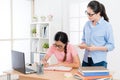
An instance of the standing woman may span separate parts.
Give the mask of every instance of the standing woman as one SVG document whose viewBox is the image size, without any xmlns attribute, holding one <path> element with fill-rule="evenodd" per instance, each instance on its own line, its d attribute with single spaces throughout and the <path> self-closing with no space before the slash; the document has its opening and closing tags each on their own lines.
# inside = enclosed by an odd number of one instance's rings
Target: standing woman
<svg viewBox="0 0 120 80">
<path fill-rule="evenodd" d="M 109 22 L 109 19 L 108 19 L 104 5 L 97 1 L 93 0 L 94 1 L 89 2 L 87 8 L 86 13 L 88 16 L 89 21 L 87 22 L 86 23 L 84 27 L 83 33 L 82 42 L 79 47 L 82 49 L 85 49 L 84 60 L 83 58 L 82 66 L 105 66 L 103 67 L 107 68 L 107 62 L 106 60 L 107 56 L 107 52 L 113 50 L 114 48 L 114 44 L 113 35 L 112 28 Z"/>
<path fill-rule="evenodd" d="M 58 63 L 53 65 L 56 66 L 62 66 L 60 65 L 74 68 L 79 68 L 80 64 L 80 60 L 77 52 L 74 48 L 73 45 L 71 45 L 68 41 L 68 37 L 66 33 L 59 31 L 61 32 L 57 32 L 55 35 L 54 39 L 55 43 L 49 48 L 44 58 L 42 59 L 44 66 L 48 66 L 48 63 L 47 62 L 49 58 L 53 55 L 55 55 L 55 56 L 58 61 Z"/>
</svg>

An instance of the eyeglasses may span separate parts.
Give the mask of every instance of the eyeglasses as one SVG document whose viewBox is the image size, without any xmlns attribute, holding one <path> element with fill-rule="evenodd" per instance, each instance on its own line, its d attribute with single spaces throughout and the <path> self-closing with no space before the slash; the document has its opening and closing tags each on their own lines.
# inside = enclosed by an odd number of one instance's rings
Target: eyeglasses
<svg viewBox="0 0 120 80">
<path fill-rule="evenodd" d="M 61 49 L 62 48 L 64 47 L 61 45 L 53 44 L 54 46 Z"/>
<path fill-rule="evenodd" d="M 95 14 L 91 14 L 86 11 L 85 12 L 86 14 L 91 17 L 94 15 L 96 14 L 94 13 Z"/>
</svg>

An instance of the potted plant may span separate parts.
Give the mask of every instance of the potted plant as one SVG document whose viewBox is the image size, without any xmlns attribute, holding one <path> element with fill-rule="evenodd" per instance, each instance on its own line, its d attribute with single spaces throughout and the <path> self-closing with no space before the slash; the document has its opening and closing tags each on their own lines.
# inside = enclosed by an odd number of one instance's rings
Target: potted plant
<svg viewBox="0 0 120 80">
<path fill-rule="evenodd" d="M 35 37 L 36 37 L 36 30 L 35 26 L 32 30 L 32 36 Z"/>
<path fill-rule="evenodd" d="M 36 16 L 32 16 L 34 17 L 32 18 L 33 22 L 37 22 L 38 18 Z"/>
<path fill-rule="evenodd" d="M 46 19 L 46 17 L 44 16 L 39 17 L 41 18 L 41 21 L 45 21 Z"/>
<path fill-rule="evenodd" d="M 42 47 L 43 47 L 43 51 L 47 51 L 48 47 L 49 49 L 49 44 L 48 43 L 44 43 Z"/>
</svg>

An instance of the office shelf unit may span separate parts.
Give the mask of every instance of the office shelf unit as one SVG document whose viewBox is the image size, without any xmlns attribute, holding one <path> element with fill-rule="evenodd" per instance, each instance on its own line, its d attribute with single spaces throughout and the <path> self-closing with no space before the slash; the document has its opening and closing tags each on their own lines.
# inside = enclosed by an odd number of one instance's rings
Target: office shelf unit
<svg viewBox="0 0 120 80">
<path fill-rule="evenodd" d="M 31 55 L 30 53 L 31 59 L 31 63 L 38 62 L 40 61 L 46 52 L 43 47 L 43 44 L 46 43 L 49 45 L 50 45 L 50 32 L 51 34 L 50 29 L 51 23 L 49 22 L 34 22 L 30 24 L 30 35 L 31 33 L 30 42 L 30 48 L 31 52 L 30 50 Z"/>
</svg>

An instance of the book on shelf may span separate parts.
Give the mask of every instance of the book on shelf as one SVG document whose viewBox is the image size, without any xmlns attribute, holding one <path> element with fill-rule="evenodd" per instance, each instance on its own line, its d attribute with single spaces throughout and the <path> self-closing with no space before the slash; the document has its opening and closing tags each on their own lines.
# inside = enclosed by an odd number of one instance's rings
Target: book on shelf
<svg viewBox="0 0 120 80">
<path fill-rule="evenodd" d="M 109 70 L 108 69 L 101 66 L 95 66 L 93 67 L 81 67 L 77 70 L 84 76 L 105 76 L 109 75 Z"/>
<path fill-rule="evenodd" d="M 47 38 L 48 37 L 49 29 L 48 30 L 49 24 L 45 23 L 47 24 L 41 24 L 41 32 L 40 30 L 41 34 L 40 32 L 41 35 L 40 36 L 44 38 Z"/>
<path fill-rule="evenodd" d="M 44 70 L 53 71 L 71 71 L 72 69 L 72 67 L 59 66 L 47 66 L 49 67 L 44 67 Z"/>
<path fill-rule="evenodd" d="M 79 71 L 75 73 L 74 76 L 78 76 L 77 77 L 82 79 L 83 80 L 100 80 L 98 79 L 103 80 L 109 80 L 110 79 L 111 80 L 112 79 L 112 75 L 100 76 L 83 76 Z"/>
</svg>

